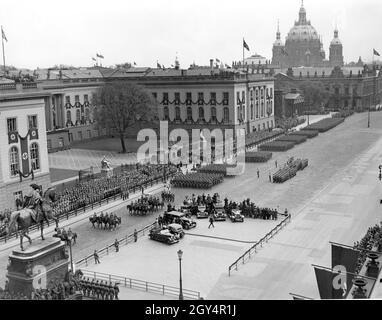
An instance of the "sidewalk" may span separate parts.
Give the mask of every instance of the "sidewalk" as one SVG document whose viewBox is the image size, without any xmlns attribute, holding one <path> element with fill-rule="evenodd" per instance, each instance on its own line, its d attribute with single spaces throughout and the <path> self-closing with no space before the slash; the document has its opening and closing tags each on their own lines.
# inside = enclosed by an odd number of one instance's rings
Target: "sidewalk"
<svg viewBox="0 0 382 320">
<path fill-rule="evenodd" d="M 102 206 L 96 206 L 94 209 L 84 213 L 80 213 L 76 216 L 59 222 L 60 228 L 65 227 L 72 227 L 86 220 L 96 212 L 113 210 L 114 211 L 126 206 L 129 203 L 136 200 L 142 195 L 140 191 L 130 195 L 129 199 L 125 200 L 120 199 L 115 201 L 112 201 Z M 13 238 L 0 246 L 0 253 L 19 246 L 20 241 L 19 238 Z M 163 183 L 161 183 L 145 189 L 145 193 L 153 194 L 157 193 L 162 190 L 164 186 Z M 44 236 L 53 235 L 55 227 L 54 221 L 52 221 L 49 227 L 44 227 Z M 30 233 L 29 236 L 34 240 L 40 237 L 40 232 L 41 231 L 37 230 Z M 27 244 L 28 240 L 24 237 L 24 243 Z"/>
</svg>

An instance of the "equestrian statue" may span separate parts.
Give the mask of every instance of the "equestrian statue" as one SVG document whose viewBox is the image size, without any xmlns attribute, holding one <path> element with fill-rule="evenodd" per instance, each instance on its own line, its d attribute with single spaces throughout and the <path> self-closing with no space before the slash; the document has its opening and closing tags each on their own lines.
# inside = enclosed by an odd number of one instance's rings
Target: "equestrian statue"
<svg viewBox="0 0 382 320">
<path fill-rule="evenodd" d="M 42 196 L 42 191 L 39 186 L 35 184 L 31 184 L 32 191 L 24 198 L 24 200 L 22 208 L 11 213 L 8 226 L 6 228 L 6 232 L 8 235 L 14 232 L 20 231 L 20 248 L 24 252 L 23 241 L 24 236 L 28 239 L 30 244 L 32 244 L 32 240 L 28 234 L 28 228 L 35 224 L 39 224 L 41 232 L 41 239 L 44 240 L 43 227 L 45 220 L 49 228 L 49 219 L 53 219 L 58 227 L 58 218 L 55 217 L 53 213 L 53 204 L 56 200 L 56 196 L 55 189 L 51 187 L 46 190 Z"/>
</svg>

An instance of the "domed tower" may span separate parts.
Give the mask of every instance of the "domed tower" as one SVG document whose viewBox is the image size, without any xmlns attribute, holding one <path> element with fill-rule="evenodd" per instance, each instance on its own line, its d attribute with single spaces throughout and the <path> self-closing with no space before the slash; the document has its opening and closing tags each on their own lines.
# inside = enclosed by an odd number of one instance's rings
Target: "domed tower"
<svg viewBox="0 0 382 320">
<path fill-rule="evenodd" d="M 285 57 L 284 59 L 285 52 L 285 48 L 284 44 L 281 39 L 281 35 L 279 27 L 279 21 L 278 24 L 276 36 L 276 41 L 274 42 L 272 51 L 273 53 L 272 60 L 272 64 L 274 65 L 278 65 L 281 67 L 286 64 L 284 63 Z"/>
<path fill-rule="evenodd" d="M 332 67 L 338 66 L 342 67 L 344 64 L 343 51 L 343 47 L 341 42 L 338 36 L 339 33 L 337 27 L 334 32 L 334 38 L 331 42 L 329 50 L 330 50 L 330 53 L 329 60 Z"/>
<path fill-rule="evenodd" d="M 321 42 L 317 32 L 308 19 L 307 21 L 306 11 L 302 1 L 302 5 L 299 12 L 299 20 L 295 22 L 294 26 L 289 32 L 285 44 L 285 50 L 288 54 L 286 59 L 289 67 L 304 66 L 308 64 L 310 66 L 322 66 L 323 58 L 321 55 Z"/>
</svg>

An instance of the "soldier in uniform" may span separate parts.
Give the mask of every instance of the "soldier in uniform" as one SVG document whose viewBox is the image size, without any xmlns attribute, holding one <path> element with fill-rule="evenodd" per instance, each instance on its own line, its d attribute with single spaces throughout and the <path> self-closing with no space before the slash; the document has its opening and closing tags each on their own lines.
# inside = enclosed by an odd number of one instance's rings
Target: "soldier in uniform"
<svg viewBox="0 0 382 320">
<path fill-rule="evenodd" d="M 119 288 L 117 283 L 115 283 L 114 288 L 114 294 L 115 300 L 119 300 L 118 299 Z"/>
</svg>

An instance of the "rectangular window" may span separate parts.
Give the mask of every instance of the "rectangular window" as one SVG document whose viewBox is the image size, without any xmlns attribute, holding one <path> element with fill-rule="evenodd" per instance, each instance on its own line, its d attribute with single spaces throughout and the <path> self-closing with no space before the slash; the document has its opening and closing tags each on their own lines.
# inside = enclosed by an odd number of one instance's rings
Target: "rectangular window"
<svg viewBox="0 0 382 320">
<path fill-rule="evenodd" d="M 175 104 L 178 105 L 180 104 L 180 93 L 179 92 L 175 92 L 174 95 L 175 100 Z"/>
<path fill-rule="evenodd" d="M 245 91 L 242 91 L 242 102 L 244 105 L 245 101 Z"/>
<path fill-rule="evenodd" d="M 28 127 L 29 129 L 36 128 L 34 129 L 38 128 L 37 117 L 37 115 L 29 115 L 28 118 Z"/>
<path fill-rule="evenodd" d="M 52 148 L 52 142 L 49 138 L 47 141 L 47 146 L 48 150 Z"/>
<path fill-rule="evenodd" d="M 168 105 L 168 94 L 169 93 L 165 92 L 163 94 L 163 103 L 164 105 Z"/>
<path fill-rule="evenodd" d="M 89 139 L 92 138 L 91 131 L 92 130 L 87 130 L 88 134 L 88 137 Z"/>
<path fill-rule="evenodd" d="M 68 104 L 72 103 L 70 101 L 70 96 L 65 96 L 65 102 Z"/>
<path fill-rule="evenodd" d="M 79 95 L 75 95 L 75 103 L 79 102 Z"/>
<path fill-rule="evenodd" d="M 79 140 L 82 140 L 83 138 L 82 131 L 80 131 L 79 130 L 78 135 Z"/>
<path fill-rule="evenodd" d="M 64 147 L 64 138 L 62 137 L 61 136 L 58 140 L 58 146 L 60 147 Z M 73 139 L 72 133 L 69 134 L 70 141 L 74 140 Z"/>
<path fill-rule="evenodd" d="M 223 92 L 223 105 L 228 105 L 229 103 L 229 92 Z"/>
<path fill-rule="evenodd" d="M 187 92 L 186 95 L 186 103 L 187 105 L 191 105 L 192 101 L 192 94 L 191 92 Z"/>
<path fill-rule="evenodd" d="M 73 133 L 69 133 L 69 141 L 72 142 L 73 140 Z M 61 137 L 60 139 L 62 139 Z"/>
<path fill-rule="evenodd" d="M 240 104 L 240 92 L 237 92 L 237 104 Z"/>
<path fill-rule="evenodd" d="M 84 97 L 84 102 L 89 102 L 88 98 L 88 94 L 85 94 Z"/>
<path fill-rule="evenodd" d="M 203 105 L 204 103 L 204 94 L 203 92 L 199 92 L 198 95 L 198 105 Z"/>
<path fill-rule="evenodd" d="M 8 133 L 12 132 L 17 131 L 17 122 L 16 118 L 9 118 L 8 117 L 7 122 Z"/>
<path fill-rule="evenodd" d="M 154 99 L 157 99 L 157 93 L 156 92 L 152 92 L 152 95 Z"/>
<path fill-rule="evenodd" d="M 335 94 L 338 95 L 339 93 L 339 88 L 335 88 Z"/>
<path fill-rule="evenodd" d="M 349 89 L 347 86 L 345 89 L 345 94 L 348 95 L 349 95 Z"/>
<path fill-rule="evenodd" d="M 216 105 L 216 92 L 211 92 L 210 95 L 210 100 L 212 105 Z"/>
</svg>

